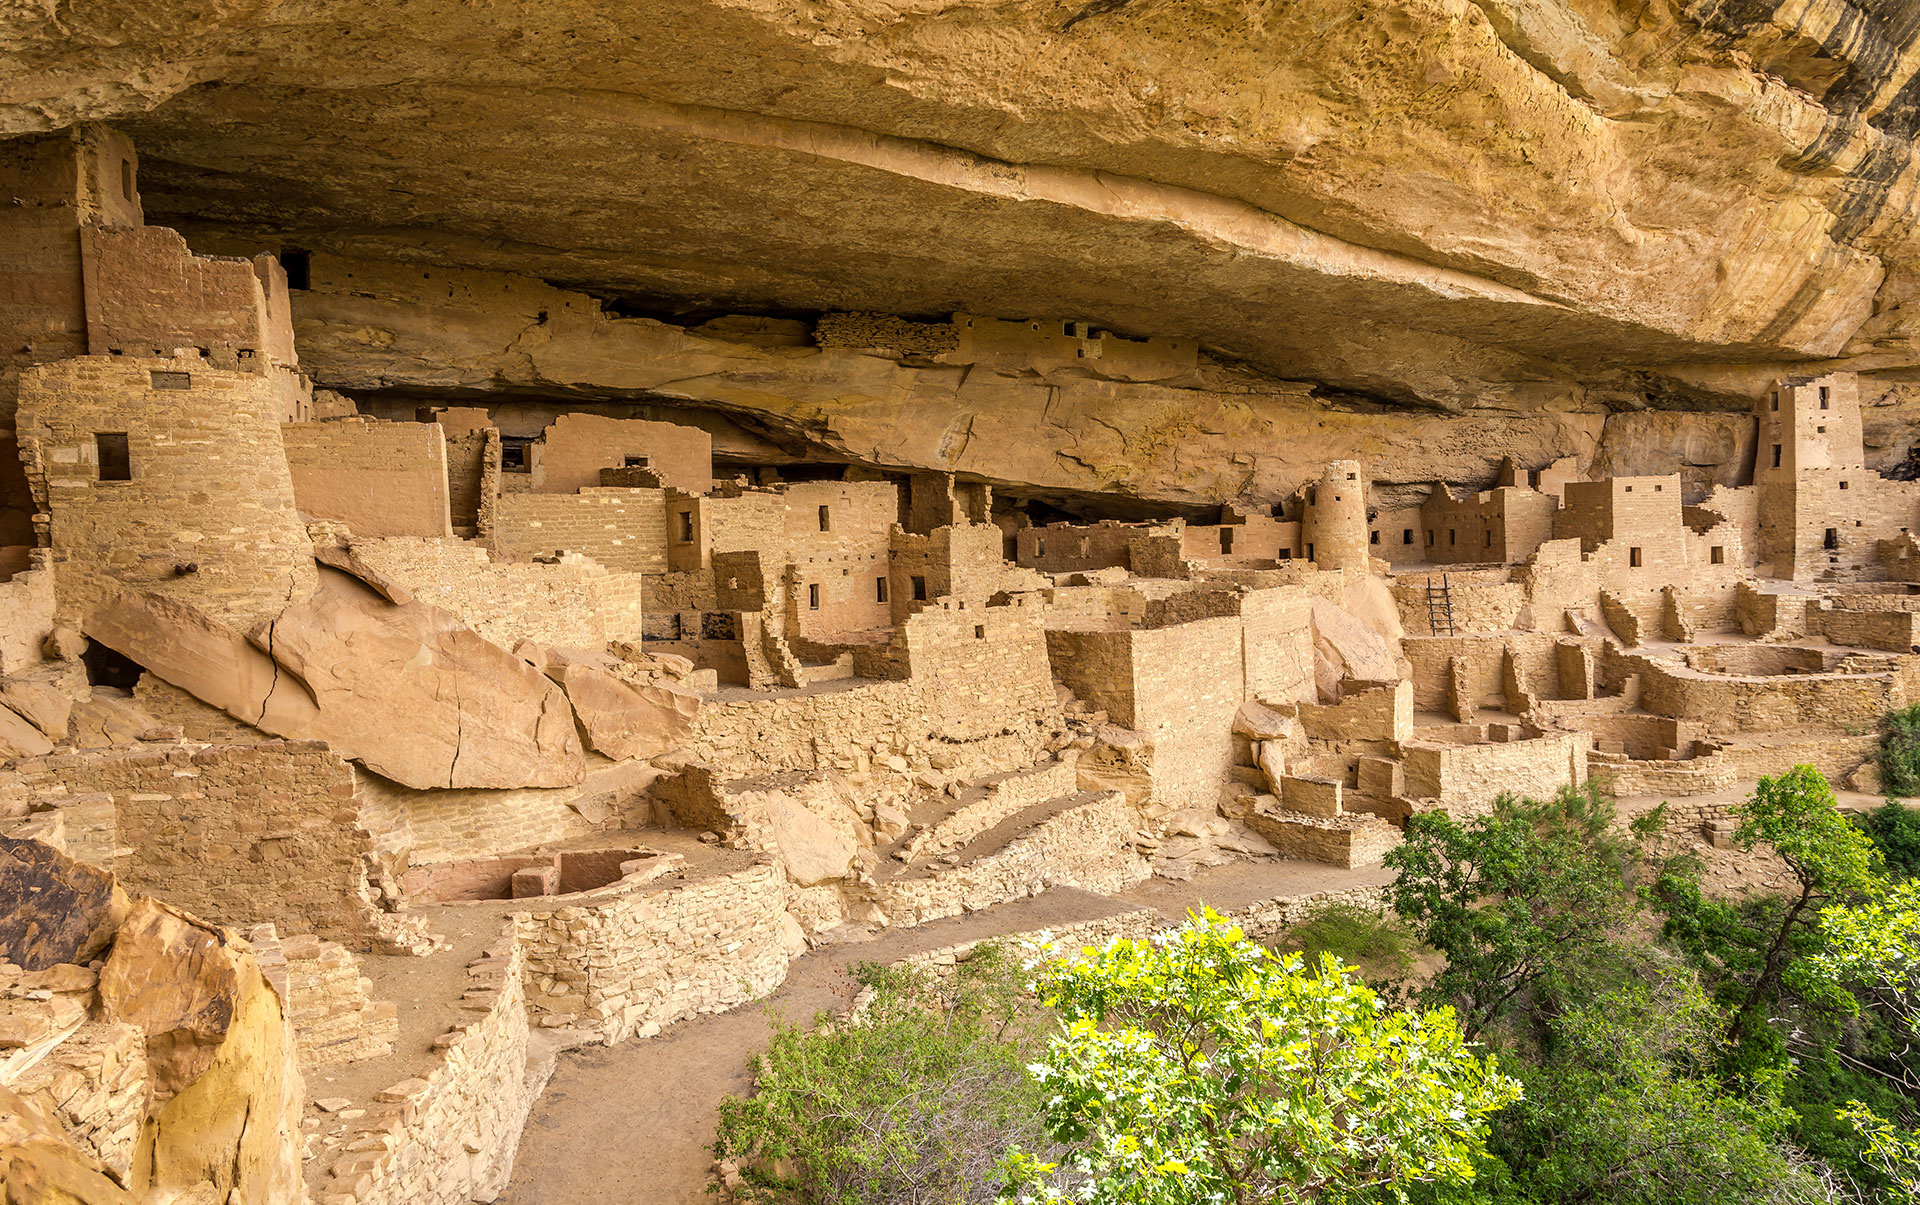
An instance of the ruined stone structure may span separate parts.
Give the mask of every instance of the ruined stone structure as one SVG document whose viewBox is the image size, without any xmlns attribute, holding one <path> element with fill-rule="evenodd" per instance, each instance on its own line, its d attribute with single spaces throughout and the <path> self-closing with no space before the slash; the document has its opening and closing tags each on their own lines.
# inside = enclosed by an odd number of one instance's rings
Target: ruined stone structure
<svg viewBox="0 0 1920 1205">
<path fill-rule="evenodd" d="M 653 50 L 536 15 L 379 13 L 328 0 L 295 23 L 256 5 L 207 15 L 162 0 L 146 21 L 183 27 L 163 51 L 135 36 L 62 49 L 30 21 L 0 43 L 0 717 L 0 1109 L 97 1202 L 206 1201 L 263 1205 L 493 1201 L 510 1187 L 527 1118 L 567 1049 L 637 1042 L 778 992 L 795 958 L 1049 899 L 1090 939 L 1157 925 L 1144 900 L 1252 883 L 1240 913 L 1269 933 L 1322 893 L 1377 904 L 1382 862 L 1415 814 L 1482 815 L 1501 797 L 1603 782 L 1633 811 L 1667 800 L 1676 833 L 1715 823 L 1756 777 L 1805 763 L 1871 791 L 1873 734 L 1888 711 L 1920 701 L 1920 482 L 1912 479 L 1914 229 L 1882 201 L 1911 193 L 1911 37 L 1873 18 L 1817 55 L 1717 15 L 1640 12 L 1658 56 L 1584 9 L 1518 34 L 1481 13 L 1396 5 L 1425 58 L 1354 42 L 1325 3 L 1147 17 L 1120 6 L 1052 21 L 996 9 L 997 47 L 1036 65 L 991 83 L 956 13 L 673 2 L 648 15 L 660 45 L 747 47 L 779 109 Z M 1621 114 L 1704 160 L 1699 179 L 1618 140 Z M 451 46 L 518 47 L 471 79 Z M 1236 80 L 1296 70 L 1251 108 Z"/>
</svg>

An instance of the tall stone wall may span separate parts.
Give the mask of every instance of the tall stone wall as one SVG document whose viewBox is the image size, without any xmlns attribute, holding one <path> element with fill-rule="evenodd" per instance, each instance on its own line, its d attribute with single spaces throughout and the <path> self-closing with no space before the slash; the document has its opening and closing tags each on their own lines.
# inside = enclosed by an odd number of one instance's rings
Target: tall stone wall
<svg viewBox="0 0 1920 1205">
<path fill-rule="evenodd" d="M 502 493 L 496 501 L 490 537 L 496 550 L 509 560 L 528 560 L 562 551 L 580 552 L 612 570 L 653 574 L 668 572 L 664 489 L 596 486 L 573 494 Z"/>
<path fill-rule="evenodd" d="M 40 567 L 28 569 L 0 582 L 0 676 L 12 674 L 41 660 L 41 649 L 54 624 L 56 596 L 53 570 L 44 564 L 46 557 L 42 553 Z"/>
<path fill-rule="evenodd" d="M 124 590 L 154 591 L 179 598 L 244 630 L 311 592 L 316 580 L 307 533 L 298 519 L 273 390 L 262 376 L 211 369 L 204 360 L 89 356 L 30 369 L 21 379 L 20 434 L 30 480 L 41 505 L 49 510 L 58 617 L 73 624 Z M 125 434 L 130 479 L 102 480 L 100 434 Z"/>
<path fill-rule="evenodd" d="M 297 506 L 303 516 L 341 521 L 358 537 L 402 536 L 451 537 L 447 449 L 438 423 L 394 423 L 358 417 L 333 421 L 287 424 L 282 433 Z"/>
<path fill-rule="evenodd" d="M 547 430 L 532 473 L 534 492 L 568 494 L 600 485 L 600 469 L 623 467 L 630 459 L 642 460 L 663 485 L 690 493 L 704 493 L 712 487 L 712 436 L 701 428 L 639 419 L 621 419 L 586 413 L 561 414 Z"/>
</svg>

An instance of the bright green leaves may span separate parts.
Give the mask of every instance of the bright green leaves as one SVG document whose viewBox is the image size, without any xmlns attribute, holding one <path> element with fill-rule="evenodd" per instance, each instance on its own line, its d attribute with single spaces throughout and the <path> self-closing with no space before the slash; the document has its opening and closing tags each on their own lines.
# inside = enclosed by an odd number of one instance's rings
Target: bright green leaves
<svg viewBox="0 0 1920 1205">
<path fill-rule="evenodd" d="M 1379 1186 L 1393 1195 L 1417 1182 L 1468 1183 L 1483 1149 L 1486 1117 L 1519 1097 L 1519 1085 L 1470 1052 L 1449 1009 L 1419 1015 L 1391 1010 L 1330 955 L 1309 972 L 1298 955 L 1277 955 L 1253 942 L 1215 913 L 1208 913 L 1153 941 L 1120 941 L 1079 961 L 1049 963 L 1038 983 L 1043 1000 L 1060 1014 L 1061 1029 L 1032 1073 L 1043 1091 L 1048 1132 L 1072 1149 L 1049 1185 L 1037 1182 L 1042 1166 L 1022 1155 L 1008 1162 L 1017 1199 L 1105 1205 L 1188 1205 L 1201 1202 L 1342 1201 Z"/>
</svg>

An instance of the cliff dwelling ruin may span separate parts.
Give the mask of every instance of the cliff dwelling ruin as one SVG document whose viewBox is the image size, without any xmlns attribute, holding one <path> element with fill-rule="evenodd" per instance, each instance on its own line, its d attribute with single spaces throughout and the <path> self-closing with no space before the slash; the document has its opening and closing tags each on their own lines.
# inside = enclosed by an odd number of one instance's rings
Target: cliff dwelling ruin
<svg viewBox="0 0 1920 1205">
<path fill-rule="evenodd" d="M 714 1111 L 765 1039 L 765 1013 L 845 1009 L 852 962 L 938 961 L 984 937 L 1148 935 L 1204 902 L 1269 936 L 1331 899 L 1378 908 L 1411 816 L 1484 817 L 1499 798 L 1594 785 L 1743 876 L 1732 810 L 1762 777 L 1816 766 L 1851 811 L 1879 805 L 1882 724 L 1920 699 L 1920 367 L 1914 161 L 1920 22 L 1902 5 L 1516 4 L 1261 5 L 925 6 L 680 1 L 643 18 L 627 8 L 156 3 L 0 20 L 0 1049 L 0 1109 L 46 1176 L 89 1205 L 557 1205 L 708 1200 Z"/>
</svg>

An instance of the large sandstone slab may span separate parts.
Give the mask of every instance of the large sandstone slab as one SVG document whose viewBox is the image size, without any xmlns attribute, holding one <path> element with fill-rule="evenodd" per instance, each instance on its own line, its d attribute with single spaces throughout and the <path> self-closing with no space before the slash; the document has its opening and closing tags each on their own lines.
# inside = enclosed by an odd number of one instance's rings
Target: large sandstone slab
<svg viewBox="0 0 1920 1205">
<path fill-rule="evenodd" d="M 664 684 L 636 685 L 624 681 L 610 672 L 585 664 L 573 663 L 547 668 L 548 676 L 561 684 L 585 731 L 590 748 L 616 760 L 652 757 L 679 749 L 691 733 L 701 700 L 693 693 Z"/>
<path fill-rule="evenodd" d="M 245 638 L 176 600 L 127 593 L 87 619 L 88 635 L 129 657 L 165 681 L 267 732 L 293 739 L 318 739 L 388 778 L 417 789 L 557 787 L 576 784 L 585 774 L 582 754 L 566 695 L 532 666 L 476 635 L 449 612 L 418 601 L 397 604 L 347 573 L 321 568 L 317 590 Z"/>
<path fill-rule="evenodd" d="M 72 1143 L 58 1120 L 32 1102 L 5 1087 L 0 1087 L 0 1200 L 9 1205 L 135 1205 L 137 1198 L 109 1177 L 101 1162 Z"/>
<path fill-rule="evenodd" d="M 61 690 L 47 683 L 17 680 L 0 687 L 0 703 L 31 723 L 51 740 L 62 740 L 68 735 L 73 700 Z"/>
<path fill-rule="evenodd" d="M 0 837 L 0 957 L 33 972 L 62 964 L 85 964 L 106 949 L 128 907 L 128 901 L 110 873 L 79 862 L 39 841 Z"/>
</svg>

